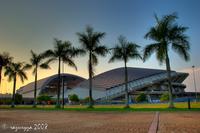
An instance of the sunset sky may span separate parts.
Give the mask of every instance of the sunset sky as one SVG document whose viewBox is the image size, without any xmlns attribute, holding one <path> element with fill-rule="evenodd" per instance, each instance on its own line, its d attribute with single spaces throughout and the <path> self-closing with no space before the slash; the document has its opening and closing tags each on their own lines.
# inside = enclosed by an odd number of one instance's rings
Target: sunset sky
<svg viewBox="0 0 200 133">
<path fill-rule="evenodd" d="M 198 68 L 200 65 L 199 59 L 200 55 L 199 51 L 200 49 L 199 39 L 200 31 L 200 1 L 198 0 L 28 0 L 0 0 L 0 52 L 7 51 L 14 57 L 14 61 L 22 61 L 29 62 L 30 54 L 31 49 L 37 53 L 53 48 L 53 39 L 56 38 L 63 40 L 70 40 L 76 48 L 80 46 L 76 33 L 84 31 L 86 25 L 91 25 L 97 31 L 106 32 L 106 36 L 102 41 L 102 43 L 109 47 L 114 47 L 118 36 L 122 35 L 126 36 L 128 40 L 139 44 L 142 48 L 151 42 L 151 41 L 143 39 L 145 34 L 155 23 L 154 15 L 155 13 L 159 16 L 177 12 L 179 17 L 177 21 L 180 24 L 189 27 L 189 29 L 186 33 L 190 37 L 191 51 L 191 59 L 189 62 L 185 62 L 176 54 L 170 50 L 171 66 L 173 70 L 182 71 L 190 71 L 191 66 L 194 65 Z M 75 74 L 83 77 L 88 78 L 87 65 L 88 56 L 77 58 L 76 57 L 75 62 L 78 68 L 78 72 L 67 66 L 65 66 L 65 72 Z M 154 55 L 146 62 L 131 60 L 127 65 L 131 67 L 140 67 L 160 69 L 165 69 L 165 66 L 160 66 Z M 123 62 L 107 63 L 110 57 L 110 54 L 105 58 L 99 58 L 99 64 L 95 69 L 97 74 L 115 68 L 123 66 Z M 57 64 L 53 63 L 51 66 L 51 70 L 39 70 L 39 79 L 52 75 L 57 73 Z M 12 83 L 8 83 L 6 77 L 3 77 L 3 81 L 0 92 L 11 92 L 12 88 Z M 34 78 L 30 71 L 28 74 L 29 79 L 24 84 L 17 82 L 18 89 L 21 86 L 33 81 Z"/>
</svg>

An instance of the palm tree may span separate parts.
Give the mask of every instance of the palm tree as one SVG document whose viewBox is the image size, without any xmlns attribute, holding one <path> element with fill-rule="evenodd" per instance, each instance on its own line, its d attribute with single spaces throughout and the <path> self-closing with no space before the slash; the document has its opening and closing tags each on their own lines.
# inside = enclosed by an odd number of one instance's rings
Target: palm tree
<svg viewBox="0 0 200 133">
<path fill-rule="evenodd" d="M 17 78 L 18 76 L 23 83 L 25 78 L 27 81 L 27 77 L 26 75 L 25 70 L 27 70 L 27 65 L 24 65 L 26 64 L 20 62 L 18 63 L 12 63 L 14 62 L 11 63 L 5 67 L 5 71 L 4 76 L 8 76 L 8 80 L 9 82 L 13 80 L 13 92 L 12 99 L 12 103 L 11 107 L 15 107 L 15 94 L 16 86 Z"/>
<path fill-rule="evenodd" d="M 3 67 L 7 66 L 13 59 L 14 58 L 10 56 L 9 53 L 5 52 L 4 51 L 1 55 L 0 53 L 0 84 L 1 86 L 1 81 L 2 77 L 1 76 Z"/>
<path fill-rule="evenodd" d="M 188 36 L 184 35 L 185 31 L 189 28 L 176 24 L 175 21 L 178 17 L 177 17 L 176 13 L 174 13 L 169 15 L 163 16 L 160 20 L 155 14 L 156 22 L 157 22 L 155 26 L 151 28 L 145 36 L 146 39 L 150 39 L 154 41 L 156 41 L 155 42 L 146 46 L 144 50 L 144 57 L 145 61 L 148 57 L 149 58 L 155 51 L 157 59 L 160 63 L 160 64 L 165 63 L 168 76 L 169 98 L 169 108 L 174 108 L 172 92 L 171 75 L 171 70 L 169 56 L 169 49 L 170 45 L 172 49 L 173 50 L 181 56 L 184 60 L 188 61 L 190 58 L 188 51 L 190 50 L 190 44 L 189 46 Z"/>
<path fill-rule="evenodd" d="M 48 65 L 51 60 L 49 60 L 45 62 L 44 61 L 45 57 L 44 54 L 38 54 L 34 53 L 31 49 L 31 57 L 30 61 L 29 68 L 33 68 L 33 73 L 35 76 L 34 92 L 34 103 L 33 107 L 36 107 L 37 103 L 37 98 L 36 100 L 37 94 L 37 82 L 38 68 L 44 69 L 48 69 L 50 68 L 49 65 Z"/>
<path fill-rule="evenodd" d="M 103 32 L 94 32 L 94 29 L 92 27 L 88 26 L 86 27 L 86 31 L 81 33 L 77 33 L 77 34 L 79 38 L 79 42 L 82 44 L 82 48 L 84 51 L 89 53 L 88 69 L 89 73 L 89 107 L 87 108 L 93 108 L 92 91 L 92 78 L 94 74 L 94 65 L 95 67 L 98 63 L 97 55 L 104 56 L 105 56 L 108 51 L 106 47 L 107 46 L 100 45 L 100 41 L 103 37 L 104 39 L 105 33 Z"/>
<path fill-rule="evenodd" d="M 115 48 L 111 49 L 113 50 L 112 55 L 112 56 L 109 61 L 109 62 L 113 62 L 117 60 L 120 60 L 124 61 L 125 69 L 124 73 L 125 75 L 124 74 L 125 80 L 124 78 L 125 82 L 125 90 L 126 94 L 125 95 L 126 103 L 125 108 L 129 108 L 129 102 L 128 85 L 128 79 L 127 62 L 131 59 L 142 59 L 142 58 L 138 50 L 139 47 L 140 49 L 140 46 L 134 43 L 130 42 L 128 42 L 124 36 L 120 36 L 118 39 L 119 42 L 118 43 Z"/>
<path fill-rule="evenodd" d="M 64 64 L 65 63 L 71 67 L 75 68 L 77 71 L 77 68 L 73 60 L 73 56 L 74 57 L 80 54 L 85 53 L 83 51 L 77 48 L 72 47 L 72 46 L 71 42 L 67 41 L 64 41 L 64 42 L 60 40 L 56 39 L 55 38 L 55 42 L 54 49 L 52 50 L 47 50 L 45 53 L 45 57 L 50 58 L 50 62 L 53 61 L 58 60 L 58 76 L 57 93 L 57 100 L 56 107 L 59 108 L 60 108 L 60 91 L 61 77 L 60 72 L 61 66 L 61 62 L 62 60 Z M 64 101 L 63 104 L 64 106 Z"/>
</svg>

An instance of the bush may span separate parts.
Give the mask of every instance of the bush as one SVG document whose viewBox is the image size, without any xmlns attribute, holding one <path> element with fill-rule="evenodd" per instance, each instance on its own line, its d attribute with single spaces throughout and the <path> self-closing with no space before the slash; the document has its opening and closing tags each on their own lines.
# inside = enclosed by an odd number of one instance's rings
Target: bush
<svg viewBox="0 0 200 133">
<path fill-rule="evenodd" d="M 88 100 L 91 98 L 87 97 L 86 97 L 82 100 L 86 103 L 87 103 L 91 100 Z"/>
<path fill-rule="evenodd" d="M 3 99 L 0 99 L 0 105 L 10 105 L 12 102 L 11 98 L 7 98 Z"/>
<path fill-rule="evenodd" d="M 75 94 L 71 94 L 73 95 L 69 95 L 68 97 L 71 102 L 79 102 L 79 99 L 77 95 Z"/>
<path fill-rule="evenodd" d="M 21 94 L 16 93 L 15 96 L 15 103 L 18 104 L 22 104 L 22 101 L 23 99 Z"/>
<path fill-rule="evenodd" d="M 51 101 L 51 97 L 47 95 L 42 95 L 37 97 L 38 102 L 44 104 L 45 102 L 45 104 L 49 102 L 47 101 Z"/>
<path fill-rule="evenodd" d="M 89 103 L 89 97 L 85 97 L 85 98 L 80 100 L 81 105 L 82 104 L 86 104 Z M 93 100 L 93 99 L 92 98 L 92 100 Z"/>
<path fill-rule="evenodd" d="M 137 95 L 135 99 L 136 101 L 137 102 L 142 102 L 147 101 L 147 97 L 146 94 L 142 93 L 141 92 L 138 96 Z"/>
<path fill-rule="evenodd" d="M 84 100 L 85 103 L 89 103 L 90 99 L 90 97 L 86 97 Z M 93 102 L 93 99 L 92 100 Z"/>
<path fill-rule="evenodd" d="M 165 102 L 169 101 L 169 93 L 163 93 L 160 98 L 160 100 L 161 102 Z"/>
</svg>

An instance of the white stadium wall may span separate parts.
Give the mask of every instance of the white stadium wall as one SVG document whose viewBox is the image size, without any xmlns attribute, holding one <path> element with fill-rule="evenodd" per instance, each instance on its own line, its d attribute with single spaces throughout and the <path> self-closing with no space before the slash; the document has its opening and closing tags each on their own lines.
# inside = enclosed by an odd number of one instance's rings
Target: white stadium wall
<svg viewBox="0 0 200 133">
<path fill-rule="evenodd" d="M 89 89 L 85 88 L 84 88 L 76 87 L 78 88 L 74 88 L 66 93 L 69 93 L 66 95 L 74 94 L 79 95 L 77 96 L 81 99 L 83 99 L 89 96 Z M 92 92 L 92 96 L 94 100 L 102 97 L 106 96 L 106 95 L 105 91 L 101 91 L 96 89 L 93 89 Z"/>
</svg>

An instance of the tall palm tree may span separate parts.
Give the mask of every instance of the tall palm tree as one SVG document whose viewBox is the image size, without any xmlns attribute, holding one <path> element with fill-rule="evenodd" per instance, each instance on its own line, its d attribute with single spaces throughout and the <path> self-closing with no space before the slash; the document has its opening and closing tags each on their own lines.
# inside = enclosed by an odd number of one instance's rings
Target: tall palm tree
<svg viewBox="0 0 200 133">
<path fill-rule="evenodd" d="M 45 57 L 50 58 L 51 61 L 49 62 L 53 61 L 58 60 L 58 76 L 57 93 L 57 100 L 56 107 L 59 108 L 60 108 L 60 91 L 61 77 L 60 72 L 61 66 L 61 62 L 62 60 L 64 64 L 65 63 L 71 67 L 75 68 L 77 71 L 77 68 L 73 60 L 73 56 L 74 57 L 82 53 L 84 53 L 83 51 L 77 48 L 74 48 L 71 43 L 72 42 L 66 41 L 63 42 L 62 40 L 55 39 L 54 49 L 52 50 L 47 50 L 45 53 Z"/>
<path fill-rule="evenodd" d="M 7 66 L 13 59 L 14 58 L 10 56 L 9 53 L 5 52 L 4 51 L 1 55 L 0 53 L 0 86 L 1 84 L 2 75 L 1 77 L 2 74 L 2 71 L 3 67 Z"/>
<path fill-rule="evenodd" d="M 44 61 L 45 57 L 44 54 L 37 54 L 31 50 L 31 57 L 29 66 L 27 67 L 32 68 L 33 68 L 33 73 L 35 76 L 34 91 L 34 103 L 33 107 L 36 107 L 37 103 L 37 98 L 36 100 L 37 94 L 37 82 L 38 68 L 44 69 L 48 69 L 50 68 L 49 66 L 49 62 L 52 60 L 49 60 L 45 62 Z"/>
<path fill-rule="evenodd" d="M 109 62 L 113 62 L 117 60 L 121 60 L 124 61 L 124 66 L 125 70 L 124 72 L 125 76 L 124 74 L 125 86 L 125 90 L 126 94 L 125 95 L 126 103 L 125 108 L 129 108 L 129 102 L 128 85 L 128 79 L 127 62 L 131 59 L 139 59 L 141 60 L 142 58 L 138 50 L 139 47 L 140 49 L 140 46 L 134 43 L 130 42 L 128 42 L 124 36 L 120 36 L 118 39 L 118 43 L 115 48 L 111 49 L 114 51 L 112 51 L 112 55 L 109 61 Z"/>
<path fill-rule="evenodd" d="M 92 78 L 94 74 L 94 65 L 95 67 L 98 63 L 97 55 L 104 56 L 105 56 L 108 51 L 106 47 L 107 46 L 100 45 L 100 40 L 104 38 L 105 34 L 104 32 L 94 32 L 94 29 L 92 27 L 88 26 L 86 28 L 86 31 L 81 33 L 77 33 L 78 37 L 79 37 L 79 41 L 82 45 L 82 49 L 86 52 L 89 53 L 88 69 L 89 73 L 89 108 L 93 108 L 92 91 Z"/>
<path fill-rule="evenodd" d="M 27 77 L 25 71 L 26 69 L 27 71 L 27 65 L 24 65 L 26 64 L 20 62 L 18 63 L 12 63 L 14 62 L 11 63 L 5 67 L 5 71 L 4 76 L 8 76 L 8 80 L 9 82 L 13 80 L 13 92 L 12 99 L 12 103 L 11 107 L 15 107 L 15 96 L 16 86 L 17 78 L 18 76 L 23 83 L 25 78 L 27 81 Z"/>
<path fill-rule="evenodd" d="M 174 108 L 172 92 L 171 75 L 171 70 L 169 56 L 169 49 L 170 47 L 177 53 L 186 61 L 188 61 L 190 58 L 189 53 L 190 47 L 187 34 L 186 36 L 185 33 L 185 32 L 188 28 L 177 24 L 175 21 L 178 18 L 175 12 L 172 14 L 163 16 L 160 20 L 155 14 L 156 21 L 156 25 L 153 27 L 146 33 L 145 38 L 148 39 L 155 41 L 155 42 L 146 46 L 144 50 L 144 58 L 145 60 L 148 59 L 155 51 L 157 59 L 161 64 L 164 63 L 166 64 L 166 68 L 168 76 L 169 100 L 169 108 Z"/>
</svg>

